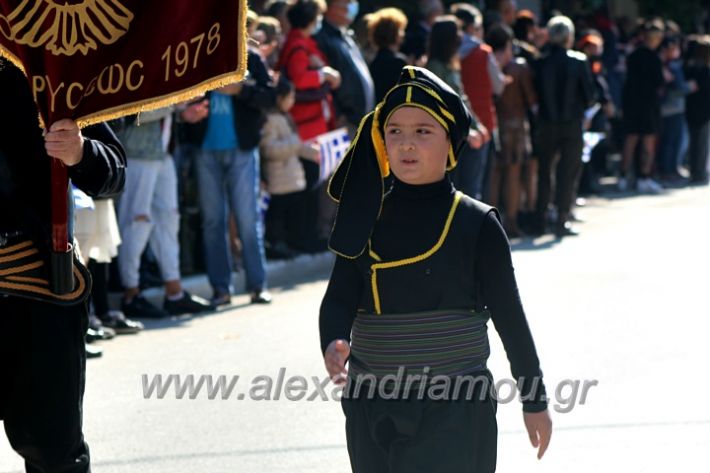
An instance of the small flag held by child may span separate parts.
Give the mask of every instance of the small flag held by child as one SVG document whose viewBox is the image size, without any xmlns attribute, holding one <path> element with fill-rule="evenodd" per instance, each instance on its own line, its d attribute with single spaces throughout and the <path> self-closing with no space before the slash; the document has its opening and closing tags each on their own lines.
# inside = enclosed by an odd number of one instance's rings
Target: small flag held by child
<svg viewBox="0 0 710 473">
<path fill-rule="evenodd" d="M 323 182 L 328 180 L 344 157 L 351 141 L 347 129 L 345 127 L 320 135 L 315 138 L 315 142 L 320 146 L 320 175 L 319 182 Z"/>
</svg>

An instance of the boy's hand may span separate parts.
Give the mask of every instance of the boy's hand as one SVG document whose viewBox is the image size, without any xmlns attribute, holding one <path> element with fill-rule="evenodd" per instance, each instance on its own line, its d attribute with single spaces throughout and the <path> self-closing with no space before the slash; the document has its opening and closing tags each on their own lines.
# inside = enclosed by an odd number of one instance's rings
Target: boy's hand
<svg viewBox="0 0 710 473">
<path fill-rule="evenodd" d="M 326 368 L 331 379 L 337 386 L 346 383 L 347 371 L 345 364 L 350 354 L 350 345 L 346 340 L 338 339 L 331 342 L 328 346 L 325 352 L 324 357 Z"/>
<path fill-rule="evenodd" d="M 540 459 L 542 458 L 549 445 L 552 432 L 552 422 L 548 410 L 534 413 L 530 412 L 523 412 L 524 421 L 532 446 L 538 448 L 537 458 Z"/>
</svg>

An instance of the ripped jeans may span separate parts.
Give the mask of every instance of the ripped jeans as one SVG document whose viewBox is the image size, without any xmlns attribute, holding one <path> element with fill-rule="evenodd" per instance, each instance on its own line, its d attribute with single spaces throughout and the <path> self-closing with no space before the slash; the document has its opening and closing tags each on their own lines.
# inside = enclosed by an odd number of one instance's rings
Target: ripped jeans
<svg viewBox="0 0 710 473">
<path fill-rule="evenodd" d="M 118 259 L 122 284 L 126 288 L 139 288 L 139 271 L 142 254 L 148 243 L 159 264 L 163 281 L 180 280 L 178 235 L 179 219 L 176 170 L 171 156 L 167 155 L 163 160 L 150 160 L 128 159 L 125 189 L 121 196 L 118 208 L 118 221 L 122 239 Z"/>
</svg>

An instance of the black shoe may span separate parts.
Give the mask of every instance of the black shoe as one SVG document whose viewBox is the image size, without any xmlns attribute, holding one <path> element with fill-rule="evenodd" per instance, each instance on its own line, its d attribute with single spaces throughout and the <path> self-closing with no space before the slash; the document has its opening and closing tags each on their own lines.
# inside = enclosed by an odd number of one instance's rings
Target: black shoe
<svg viewBox="0 0 710 473">
<path fill-rule="evenodd" d="M 264 290 L 259 290 L 251 293 L 251 304 L 270 304 L 272 301 L 272 296 L 268 291 Z"/>
<path fill-rule="evenodd" d="M 215 308 L 222 306 L 231 305 L 231 293 L 223 293 L 215 292 L 210 302 Z"/>
<path fill-rule="evenodd" d="M 122 301 L 122 311 L 127 317 L 134 318 L 148 318 L 157 319 L 166 317 L 169 314 L 152 304 L 143 296 L 139 294 L 134 297 L 130 302 Z"/>
<path fill-rule="evenodd" d="M 578 236 L 580 232 L 576 230 L 568 221 L 563 224 L 557 224 L 555 234 L 557 238 L 561 238 L 569 236 Z"/>
<path fill-rule="evenodd" d="M 89 328 L 85 336 L 85 339 L 87 343 L 95 343 L 93 342 L 104 340 L 103 333 L 93 329 Z"/>
<path fill-rule="evenodd" d="M 516 238 L 520 238 L 524 236 L 523 232 L 521 231 L 516 222 L 512 219 L 504 221 L 503 225 L 504 229 L 509 240 Z"/>
<path fill-rule="evenodd" d="M 541 236 L 547 234 L 547 226 L 544 219 L 536 215 L 530 219 L 526 233 L 530 234 L 532 236 Z"/>
<path fill-rule="evenodd" d="M 527 212 L 523 211 L 518 213 L 517 220 L 518 228 L 522 233 L 524 235 L 530 235 L 532 229 L 535 225 L 535 212 Z"/>
<path fill-rule="evenodd" d="M 99 317 L 104 328 L 110 328 L 117 334 L 134 334 L 139 332 L 145 328 L 142 323 L 128 319 L 125 316 L 122 311 L 110 311 L 106 314 Z"/>
<path fill-rule="evenodd" d="M 86 335 L 93 339 L 91 341 L 100 340 L 109 340 L 115 337 L 116 332 L 110 328 L 104 327 L 98 317 L 94 315 L 89 315 L 89 322 L 88 331 L 92 335 Z"/>
<path fill-rule="evenodd" d="M 183 291 L 183 297 L 178 300 L 172 301 L 166 298 L 163 307 L 166 312 L 171 315 L 178 315 L 187 313 L 192 314 L 203 312 L 211 311 L 215 310 L 215 306 L 205 299 L 195 295 L 190 294 L 186 291 Z"/>
<path fill-rule="evenodd" d="M 87 343 L 85 346 L 86 358 L 88 359 L 101 357 L 102 355 L 102 349 L 94 346 L 92 346 Z"/>
</svg>

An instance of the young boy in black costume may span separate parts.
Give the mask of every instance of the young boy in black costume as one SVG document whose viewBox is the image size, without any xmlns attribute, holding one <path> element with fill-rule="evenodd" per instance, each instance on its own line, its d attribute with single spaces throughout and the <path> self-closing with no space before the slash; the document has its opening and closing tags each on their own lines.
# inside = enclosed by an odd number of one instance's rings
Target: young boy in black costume
<svg viewBox="0 0 710 473">
<path fill-rule="evenodd" d="M 463 378 L 493 380 L 485 364 L 489 353 L 485 322 L 491 318 L 503 342 L 522 396 L 525 426 L 540 458 L 550 442 L 551 426 L 538 358 L 518 293 L 507 238 L 494 209 L 456 191 L 445 172 L 455 166 L 458 151 L 471 132 L 471 117 L 458 95 L 430 71 L 406 66 L 398 83 L 362 122 L 351 148 L 330 182 L 329 193 L 340 204 L 329 246 L 338 255 L 320 313 L 321 346 L 327 370 L 335 382 L 346 382 L 343 399 L 349 455 L 354 472 L 495 472 L 497 432 L 495 400 L 489 389 L 477 389 L 467 397 L 450 390 L 442 396 L 431 389 L 436 384 L 446 387 Z M 383 390 L 386 375 L 408 376 L 392 389 Z M 385 195 L 384 180 L 390 173 L 394 174 L 392 188 Z"/>
</svg>

